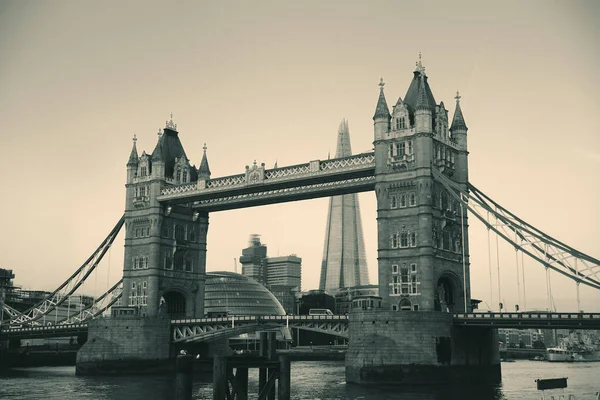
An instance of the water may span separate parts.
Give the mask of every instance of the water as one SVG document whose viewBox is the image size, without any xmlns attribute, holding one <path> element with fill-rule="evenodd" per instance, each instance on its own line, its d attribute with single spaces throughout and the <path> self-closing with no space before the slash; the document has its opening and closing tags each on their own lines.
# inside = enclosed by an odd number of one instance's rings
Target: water
<svg viewBox="0 0 600 400">
<path fill-rule="evenodd" d="M 596 399 L 594 393 L 600 390 L 600 363 L 553 363 L 521 361 L 502 364 L 502 384 L 497 387 L 430 387 L 415 389 L 401 389 L 397 387 L 368 387 L 346 384 L 344 380 L 344 361 L 310 362 L 292 362 L 292 399 L 371 400 L 391 399 L 412 400 L 510 400 L 541 399 L 541 393 L 536 390 L 535 379 L 568 377 L 568 387 L 563 394 L 576 396 L 577 400 Z M 80 377 L 74 375 L 75 367 L 40 367 L 34 368 L 13 370 L 0 375 L 0 399 L 46 400 L 57 399 L 79 400 L 83 399 L 98 400 L 129 400 L 172 399 L 174 395 L 174 378 L 170 376 L 136 376 Z M 212 399 L 212 383 L 196 381 L 194 385 L 194 399 Z M 256 399 L 258 374 L 256 369 L 249 372 L 249 399 Z M 561 390 L 545 392 L 554 395 L 557 400 Z"/>
</svg>

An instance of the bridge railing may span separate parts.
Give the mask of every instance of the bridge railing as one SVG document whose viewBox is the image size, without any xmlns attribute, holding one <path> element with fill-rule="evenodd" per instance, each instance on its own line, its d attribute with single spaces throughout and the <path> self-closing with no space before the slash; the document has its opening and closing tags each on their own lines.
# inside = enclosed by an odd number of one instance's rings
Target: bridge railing
<svg viewBox="0 0 600 400">
<path fill-rule="evenodd" d="M 189 325 L 200 324 L 223 323 L 252 322 L 273 321 L 277 321 L 281 322 L 286 321 L 311 321 L 315 320 L 322 321 L 344 321 L 348 320 L 348 316 L 344 315 L 331 315 L 333 316 L 325 315 L 269 315 L 265 316 L 236 316 L 207 318 L 185 319 L 177 319 L 171 320 L 171 324 L 176 325 Z"/>
<path fill-rule="evenodd" d="M 264 184 L 273 183 L 296 178 L 314 175 L 327 175 L 332 173 L 356 170 L 366 168 L 374 167 L 374 153 L 362 153 L 353 156 L 324 160 L 316 160 L 312 162 L 272 169 L 264 170 L 262 182 Z M 255 186 L 257 184 L 247 182 L 247 173 L 239 174 L 215 178 L 206 180 L 204 184 L 204 188 L 200 188 L 197 183 L 189 183 L 170 186 L 161 190 L 161 196 L 170 196 L 184 194 L 199 191 L 208 192 L 239 188 L 249 185 Z"/>
<path fill-rule="evenodd" d="M 596 320 L 596 319 L 600 320 L 600 313 L 549 313 L 527 312 L 522 312 L 520 313 L 461 313 L 453 314 L 453 318 L 470 319 L 529 319 L 533 320 L 554 319 L 570 319 L 587 320 L 591 319 Z"/>
</svg>

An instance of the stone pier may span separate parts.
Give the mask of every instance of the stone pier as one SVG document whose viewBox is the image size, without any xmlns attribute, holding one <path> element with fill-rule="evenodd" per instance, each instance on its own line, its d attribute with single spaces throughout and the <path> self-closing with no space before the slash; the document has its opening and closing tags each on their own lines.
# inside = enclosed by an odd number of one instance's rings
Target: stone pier
<svg viewBox="0 0 600 400">
<path fill-rule="evenodd" d="M 144 318 L 136 316 L 129 317 L 109 318 L 102 318 L 91 320 L 88 325 L 88 341 L 78 350 L 76 365 L 76 374 L 81 375 L 115 374 L 126 373 L 155 373 L 174 370 L 174 361 L 171 357 L 170 320 L 165 318 Z"/>
<path fill-rule="evenodd" d="M 426 385 L 433 384 L 499 382 L 501 377 L 497 333 L 494 329 L 484 328 L 453 328 L 451 313 L 427 312 L 372 310 L 374 311 L 355 311 L 350 314 L 349 325 L 349 347 L 346 357 L 346 382 L 365 384 L 380 383 L 402 385 Z"/>
</svg>

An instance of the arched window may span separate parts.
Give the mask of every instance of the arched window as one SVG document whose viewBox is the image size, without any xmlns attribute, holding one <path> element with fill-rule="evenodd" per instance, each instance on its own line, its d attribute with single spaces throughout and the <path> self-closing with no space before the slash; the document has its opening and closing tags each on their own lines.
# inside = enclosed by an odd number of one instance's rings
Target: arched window
<svg viewBox="0 0 600 400">
<path fill-rule="evenodd" d="M 406 299 L 402 299 L 399 304 L 399 309 L 402 311 L 411 311 L 412 307 L 410 300 Z"/>
<path fill-rule="evenodd" d="M 393 209 L 397 208 L 397 199 L 395 195 L 393 196 L 391 196 L 391 208 Z"/>
</svg>

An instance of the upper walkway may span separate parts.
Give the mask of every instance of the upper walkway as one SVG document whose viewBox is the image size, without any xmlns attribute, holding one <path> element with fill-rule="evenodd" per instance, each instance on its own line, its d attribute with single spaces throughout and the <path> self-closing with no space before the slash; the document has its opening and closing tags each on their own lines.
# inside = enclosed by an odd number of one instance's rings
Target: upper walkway
<svg viewBox="0 0 600 400">
<path fill-rule="evenodd" d="M 307 163 L 265 170 L 264 165 L 247 167 L 245 173 L 241 174 L 203 180 L 197 182 L 170 186 L 163 189 L 157 199 L 164 204 L 192 203 L 194 208 L 206 211 L 217 211 L 285 202 L 373 190 L 375 182 L 374 174 L 375 168 L 375 153 L 363 153 L 347 157 L 324 160 L 315 160 Z"/>
</svg>

